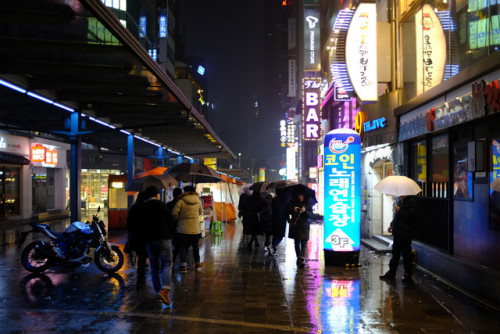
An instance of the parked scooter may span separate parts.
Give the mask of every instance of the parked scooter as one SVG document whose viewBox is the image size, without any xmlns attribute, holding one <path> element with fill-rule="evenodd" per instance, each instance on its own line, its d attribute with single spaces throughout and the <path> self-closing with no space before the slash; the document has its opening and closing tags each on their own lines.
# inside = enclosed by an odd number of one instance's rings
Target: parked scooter
<svg viewBox="0 0 500 334">
<path fill-rule="evenodd" d="M 51 230 L 47 224 L 34 223 L 30 223 L 32 230 L 21 233 L 17 243 L 20 248 L 29 234 L 33 232 L 42 232 L 48 239 L 48 241 L 38 240 L 32 242 L 23 249 L 21 256 L 21 262 L 24 268 L 29 271 L 35 273 L 40 273 L 53 266 L 67 266 L 76 267 L 83 264 L 88 264 L 92 259 L 89 255 L 91 248 L 95 248 L 94 259 L 96 266 L 101 270 L 107 273 L 113 273 L 119 270 L 122 266 L 124 262 L 124 255 L 116 244 L 108 243 L 105 238 L 106 232 L 104 222 L 97 217 L 101 207 L 99 207 L 96 214 L 92 216 L 92 221 L 84 223 L 79 221 L 73 222 L 63 233 L 58 233 Z"/>
</svg>

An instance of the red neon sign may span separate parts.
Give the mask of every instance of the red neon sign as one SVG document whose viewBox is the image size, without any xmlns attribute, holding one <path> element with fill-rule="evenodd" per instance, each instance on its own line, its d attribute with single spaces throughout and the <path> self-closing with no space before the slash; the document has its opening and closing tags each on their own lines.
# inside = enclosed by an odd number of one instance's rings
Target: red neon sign
<svg viewBox="0 0 500 334">
<path fill-rule="evenodd" d="M 44 146 L 38 145 L 31 147 L 31 161 L 34 162 L 44 162 L 45 160 L 45 154 L 46 150 Z"/>
</svg>

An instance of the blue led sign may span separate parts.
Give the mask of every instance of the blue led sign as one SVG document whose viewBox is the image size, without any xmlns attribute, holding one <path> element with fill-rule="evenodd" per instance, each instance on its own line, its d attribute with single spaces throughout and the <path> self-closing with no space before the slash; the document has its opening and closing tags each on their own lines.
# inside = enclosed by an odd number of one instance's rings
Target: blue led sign
<svg viewBox="0 0 500 334">
<path fill-rule="evenodd" d="M 363 128 L 364 132 L 368 132 L 374 130 L 386 127 L 386 119 L 383 117 L 381 118 L 366 122 L 363 124 Z"/>
<path fill-rule="evenodd" d="M 139 29 L 139 38 L 145 38 L 146 35 L 147 19 L 145 15 L 141 15 L 140 17 L 139 15 L 139 23 L 138 21 Z"/>
<path fill-rule="evenodd" d="M 325 251 L 342 252 L 355 252 L 360 250 L 361 186 L 361 143 L 360 136 L 355 131 L 348 129 L 335 129 L 326 134 L 324 148 L 324 178 L 325 182 L 324 189 L 324 242 L 323 247 Z"/>
<path fill-rule="evenodd" d="M 165 11 L 162 11 L 162 12 L 159 17 L 159 38 L 167 38 L 168 31 L 167 28 L 168 28 L 167 21 L 167 16 Z"/>
</svg>

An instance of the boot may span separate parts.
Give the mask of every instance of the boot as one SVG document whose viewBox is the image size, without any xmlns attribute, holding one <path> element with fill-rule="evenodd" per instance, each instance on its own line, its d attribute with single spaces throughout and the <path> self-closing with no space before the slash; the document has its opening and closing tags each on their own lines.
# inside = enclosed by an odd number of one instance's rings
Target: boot
<svg viewBox="0 0 500 334">
<path fill-rule="evenodd" d="M 403 283 L 407 284 L 411 284 L 413 283 L 412 279 L 412 275 L 410 274 L 405 274 L 402 280 Z"/>
<path fill-rule="evenodd" d="M 388 272 L 381 276 L 380 277 L 381 280 L 394 280 L 395 278 L 395 273 L 393 273 L 390 271 L 388 271 Z"/>
</svg>

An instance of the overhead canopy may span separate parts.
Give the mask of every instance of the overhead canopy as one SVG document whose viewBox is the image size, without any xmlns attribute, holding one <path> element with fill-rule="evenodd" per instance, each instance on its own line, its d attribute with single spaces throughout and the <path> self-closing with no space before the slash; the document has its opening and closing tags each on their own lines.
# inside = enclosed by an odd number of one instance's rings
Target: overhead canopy
<svg viewBox="0 0 500 334">
<path fill-rule="evenodd" d="M 25 1 L 4 1 L 0 6 L 0 77 L 2 81 L 0 88 L 0 127 L 52 134 L 58 138 L 68 140 L 60 132 L 65 130 L 68 115 L 74 110 L 86 116 L 82 120 L 88 124 L 83 129 L 90 131 L 82 137 L 83 142 L 126 154 L 126 134 L 130 132 L 144 140 L 138 140 L 135 147 L 136 155 L 151 155 L 155 145 L 170 149 L 173 156 L 176 152 L 194 158 L 214 157 L 225 159 L 235 159 L 234 155 L 216 134 L 204 118 L 193 106 L 162 68 L 151 57 L 136 39 L 100 1 L 85 0 L 65 2 L 54 0 L 31 0 Z M 15 88 L 6 88 L 7 84 L 13 84 Z"/>
</svg>

